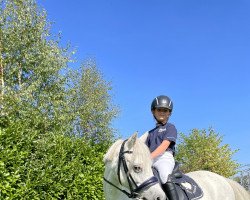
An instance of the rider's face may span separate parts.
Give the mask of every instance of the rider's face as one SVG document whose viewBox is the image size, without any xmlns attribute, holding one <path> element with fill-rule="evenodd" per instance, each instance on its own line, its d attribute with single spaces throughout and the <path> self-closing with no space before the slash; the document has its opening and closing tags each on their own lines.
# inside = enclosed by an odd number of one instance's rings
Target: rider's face
<svg viewBox="0 0 250 200">
<path fill-rule="evenodd" d="M 171 114 L 170 110 L 165 108 L 157 108 L 151 112 L 153 113 L 153 114 L 158 122 L 161 123 L 165 124 L 168 120 L 168 119 Z"/>
</svg>

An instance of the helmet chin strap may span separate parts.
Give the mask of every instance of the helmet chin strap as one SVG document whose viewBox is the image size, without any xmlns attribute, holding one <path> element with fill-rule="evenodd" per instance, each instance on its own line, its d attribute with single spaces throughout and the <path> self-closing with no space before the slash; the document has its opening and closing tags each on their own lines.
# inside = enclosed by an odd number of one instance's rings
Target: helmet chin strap
<svg viewBox="0 0 250 200">
<path fill-rule="evenodd" d="M 170 114 L 169 116 L 168 116 L 166 121 L 164 122 L 159 122 L 155 116 L 153 114 L 155 121 L 156 119 L 157 124 L 156 122 L 156 126 L 163 125 L 164 125 L 168 122 Z"/>
<path fill-rule="evenodd" d="M 157 127 L 163 125 L 165 125 L 167 122 L 166 123 L 158 122 L 156 124 Z"/>
</svg>

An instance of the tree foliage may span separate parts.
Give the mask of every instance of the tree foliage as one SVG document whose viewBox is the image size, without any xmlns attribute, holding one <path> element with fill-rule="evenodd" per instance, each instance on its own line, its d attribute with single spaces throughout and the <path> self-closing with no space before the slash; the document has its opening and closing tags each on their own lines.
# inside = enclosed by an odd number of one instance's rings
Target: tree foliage
<svg viewBox="0 0 250 200">
<path fill-rule="evenodd" d="M 52 131 L 52 129 L 62 129 L 68 120 L 64 118 L 60 115 L 61 111 L 67 109 L 67 103 L 64 90 L 65 85 L 67 81 L 66 77 L 61 75 L 61 71 L 67 67 L 70 52 L 65 48 L 59 47 L 58 41 L 51 39 L 49 24 L 46 20 L 46 12 L 37 8 L 35 1 L 31 0 L 14 0 L 12 1 L 6 0 L 1 2 L 0 31 L 0 42 L 1 50 L 0 54 L 1 72 L 1 113 L 8 117 L 14 116 L 16 120 L 26 119 L 32 125 L 44 130 L 41 131 Z M 64 120 L 65 124 L 60 122 Z"/>
<path fill-rule="evenodd" d="M 237 170 L 239 166 L 237 162 L 232 159 L 233 154 L 234 154 L 239 150 L 231 150 L 228 144 L 221 144 L 223 138 L 217 133 L 211 128 L 207 130 L 203 130 L 193 129 L 189 135 L 185 135 L 182 133 L 180 133 L 180 141 L 177 147 L 177 151 L 176 158 L 179 162 L 183 164 L 182 168 L 184 172 L 188 172 L 198 170 L 206 170 L 214 172 L 224 176 L 228 177 L 232 176 L 237 173 Z"/>
<path fill-rule="evenodd" d="M 110 92 L 112 88 L 110 83 L 106 82 L 93 61 L 83 63 L 79 72 L 70 73 L 69 63 L 73 52 L 70 52 L 69 47 L 63 48 L 59 46 L 60 37 L 53 36 L 50 32 L 50 24 L 46 19 L 46 12 L 37 8 L 37 6 L 34 0 L 16 0 L 12 1 L 6 0 L 2 2 L 1 19 L 1 36 L 0 40 L 1 50 L 1 88 L 1 113 L 8 117 L 15 114 L 15 120 L 25 119 L 25 121 L 30 121 L 31 126 L 35 126 L 41 131 L 62 131 L 69 133 L 73 132 L 81 136 L 86 136 L 100 142 L 102 138 L 111 139 L 113 135 L 114 130 L 110 127 L 112 119 L 117 115 L 117 108 L 112 104 Z"/>
<path fill-rule="evenodd" d="M 97 145 L 93 146 L 78 137 L 70 137 L 57 133 L 40 135 L 39 131 L 34 130 L 30 131 L 29 124 L 10 122 L 10 126 L 0 130 L 0 147 L 1 151 L 0 158 L 0 199 L 87 199 L 103 199 L 102 184 L 102 176 L 104 167 L 102 161 L 104 151 L 103 146 Z"/>
<path fill-rule="evenodd" d="M 50 33 L 50 24 L 46 18 L 46 12 L 38 7 L 35 0 L 0 0 L 0 7 L 0 151 L 0 199 L 103 199 L 102 186 L 103 165 L 102 160 L 103 155 L 114 136 L 114 131 L 111 127 L 111 121 L 116 115 L 117 109 L 111 101 L 111 84 L 106 82 L 94 62 L 80 67 L 80 71 L 76 72 L 69 67 L 72 54 L 69 47 L 60 47 L 60 35 L 55 36 Z"/>
<path fill-rule="evenodd" d="M 112 103 L 112 97 L 110 93 L 112 89 L 111 83 L 106 81 L 103 77 L 102 73 L 98 69 L 94 60 L 90 59 L 82 63 L 79 71 L 73 75 L 73 85 L 70 105 L 71 109 L 75 115 L 74 126 L 75 127 L 74 134 L 79 135 L 83 137 L 87 140 L 94 142 L 112 141 L 114 135 L 114 131 L 111 127 L 111 123 L 113 118 L 117 116 L 118 112 L 118 108 Z"/>
</svg>

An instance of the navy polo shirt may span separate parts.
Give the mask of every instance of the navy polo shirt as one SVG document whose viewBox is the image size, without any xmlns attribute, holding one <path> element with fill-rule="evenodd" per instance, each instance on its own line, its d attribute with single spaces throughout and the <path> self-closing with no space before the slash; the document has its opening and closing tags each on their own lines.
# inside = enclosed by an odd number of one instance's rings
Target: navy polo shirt
<svg viewBox="0 0 250 200">
<path fill-rule="evenodd" d="M 146 141 L 146 145 L 149 147 L 150 151 L 151 152 L 152 152 L 161 144 L 163 140 L 167 140 L 171 142 L 167 150 L 168 151 L 172 151 L 174 154 L 175 149 L 175 145 L 177 138 L 177 131 L 174 125 L 170 123 L 166 123 L 165 125 L 158 125 L 153 129 L 148 132 L 148 136 Z"/>
</svg>

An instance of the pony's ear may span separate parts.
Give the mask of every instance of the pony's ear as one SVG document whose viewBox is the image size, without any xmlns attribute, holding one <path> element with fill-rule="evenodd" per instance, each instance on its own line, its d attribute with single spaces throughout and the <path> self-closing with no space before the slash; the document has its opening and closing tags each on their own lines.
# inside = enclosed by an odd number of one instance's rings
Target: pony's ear
<svg viewBox="0 0 250 200">
<path fill-rule="evenodd" d="M 148 135 L 148 131 L 144 133 L 139 139 L 144 143 L 146 142 Z"/>
<path fill-rule="evenodd" d="M 137 138 L 138 133 L 136 132 L 128 139 L 127 144 L 128 149 L 130 149 L 135 145 Z"/>
</svg>

